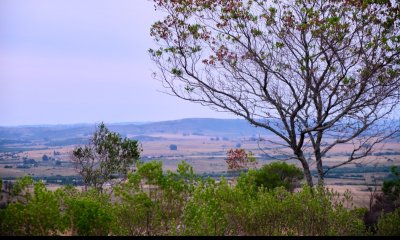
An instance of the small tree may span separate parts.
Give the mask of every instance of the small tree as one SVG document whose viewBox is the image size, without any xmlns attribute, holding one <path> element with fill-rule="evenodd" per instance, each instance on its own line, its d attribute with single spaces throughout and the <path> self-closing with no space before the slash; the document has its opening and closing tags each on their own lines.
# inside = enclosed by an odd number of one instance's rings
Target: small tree
<svg viewBox="0 0 400 240">
<path fill-rule="evenodd" d="M 173 144 L 172 144 L 169 146 L 170 150 L 176 151 L 177 149 L 177 145 Z"/>
<path fill-rule="evenodd" d="M 48 161 L 49 159 L 49 158 L 45 153 L 42 157 L 43 162 L 44 161 Z"/>
<path fill-rule="evenodd" d="M 227 153 L 227 159 L 226 161 L 228 165 L 228 169 L 231 170 L 236 170 L 247 169 L 250 167 L 254 167 L 257 163 L 256 159 L 253 154 L 252 152 L 246 152 L 245 149 L 230 149 Z"/>
<path fill-rule="evenodd" d="M 102 191 L 104 183 L 108 182 L 116 174 L 126 177 L 130 167 L 139 159 L 141 150 L 136 140 L 124 139 L 121 138 L 120 134 L 114 132 L 110 132 L 102 122 L 88 144 L 89 145 L 76 147 L 72 154 L 72 160 L 77 170 L 82 177 L 85 184 L 85 190 L 89 186 L 95 187 L 97 190 Z"/>
</svg>

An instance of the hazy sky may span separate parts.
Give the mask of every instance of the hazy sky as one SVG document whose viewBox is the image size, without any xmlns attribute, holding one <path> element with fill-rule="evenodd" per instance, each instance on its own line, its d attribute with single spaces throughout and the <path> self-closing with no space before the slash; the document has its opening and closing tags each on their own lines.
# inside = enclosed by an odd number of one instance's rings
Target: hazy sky
<svg viewBox="0 0 400 240">
<path fill-rule="evenodd" d="M 102 121 L 109 122 L 127 122 L 167 120 L 192 117 L 234 118 L 234 116 L 215 112 L 205 107 L 178 99 L 160 92 L 164 90 L 161 84 L 150 76 L 156 66 L 150 61 L 147 51 L 154 43 L 149 35 L 150 25 L 161 17 L 154 9 L 152 1 L 146 0 L 0 0 L 0 126 L 40 124 L 89 123 Z"/>
</svg>

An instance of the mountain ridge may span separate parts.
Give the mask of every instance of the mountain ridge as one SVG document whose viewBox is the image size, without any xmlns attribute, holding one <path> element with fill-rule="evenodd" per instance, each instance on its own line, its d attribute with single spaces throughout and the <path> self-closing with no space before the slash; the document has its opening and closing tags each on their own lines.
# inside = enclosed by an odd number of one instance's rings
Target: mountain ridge
<svg viewBox="0 0 400 240">
<path fill-rule="evenodd" d="M 265 130 L 253 126 L 244 119 L 229 119 L 207 118 L 186 118 L 182 119 L 143 123 L 106 123 L 106 126 L 112 131 L 118 132 L 124 136 L 128 135 L 174 134 L 202 135 L 231 136 L 252 135 L 261 133 L 266 134 Z M 64 139 L 81 137 L 85 138 L 91 135 L 95 131 L 96 123 L 86 124 L 80 123 L 76 124 L 38 125 L 24 126 L 0 127 L 0 139 L 15 140 L 55 139 Z"/>
</svg>

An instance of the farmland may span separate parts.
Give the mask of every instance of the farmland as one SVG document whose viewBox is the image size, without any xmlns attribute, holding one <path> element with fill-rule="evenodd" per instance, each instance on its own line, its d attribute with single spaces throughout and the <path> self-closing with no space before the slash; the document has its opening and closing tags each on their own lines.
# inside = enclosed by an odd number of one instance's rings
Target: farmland
<svg viewBox="0 0 400 240">
<path fill-rule="evenodd" d="M 295 161 L 290 159 L 290 153 L 289 149 L 273 143 L 278 141 L 272 136 L 264 133 L 262 129 L 254 128 L 240 120 L 192 119 L 137 125 L 133 124 L 119 125 L 110 124 L 110 129 L 118 132 L 125 137 L 138 140 L 142 145 L 141 162 L 159 160 L 163 162 L 164 170 L 175 170 L 179 162 L 184 160 L 193 166 L 196 173 L 205 176 L 218 177 L 222 175 L 230 177 L 225 160 L 227 150 L 234 148 L 243 148 L 247 151 L 253 152 L 258 162 L 258 167 L 273 161 L 284 160 L 290 163 L 299 164 Z M 93 125 L 78 125 L 74 126 L 55 126 L 0 128 L 0 177 L 9 180 L 28 175 L 38 179 L 47 179 L 52 183 L 66 184 L 78 178 L 70 159 L 71 153 L 75 146 L 87 143 L 89 137 L 95 129 Z M 396 141 L 389 141 L 376 146 L 375 151 L 369 156 L 353 164 L 333 170 L 327 175 L 326 184 L 341 192 L 351 188 L 357 204 L 364 205 L 368 203 L 369 192 L 366 187 L 381 184 L 383 180 L 389 176 L 391 166 L 400 164 L 400 143 Z M 337 164 L 346 160 L 350 151 L 351 145 L 342 144 L 337 146 L 326 156 L 324 164 L 330 166 Z M 176 145 L 176 150 L 171 150 L 170 145 Z"/>
</svg>

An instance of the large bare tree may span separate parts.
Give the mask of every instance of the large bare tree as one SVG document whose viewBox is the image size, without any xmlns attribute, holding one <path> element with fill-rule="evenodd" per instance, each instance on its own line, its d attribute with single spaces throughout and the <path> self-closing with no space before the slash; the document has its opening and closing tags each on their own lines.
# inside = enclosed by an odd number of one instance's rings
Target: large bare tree
<svg viewBox="0 0 400 240">
<path fill-rule="evenodd" d="M 161 79 L 171 93 L 183 99 L 209 106 L 214 109 L 233 113 L 246 119 L 252 124 L 270 131 L 280 138 L 282 144 L 290 148 L 294 158 L 301 162 L 308 185 L 313 185 L 309 164 L 316 164 L 319 184 L 323 184 L 324 176 L 329 170 L 352 162 L 370 154 L 376 144 L 392 136 L 398 131 L 398 122 L 388 120 L 399 115 L 395 107 L 399 102 L 400 78 L 400 15 L 399 4 L 392 0 L 275 0 L 271 1 L 257 0 L 154 0 L 156 9 L 165 12 L 165 18 L 153 25 L 150 32 L 159 48 L 149 50 L 152 59 L 158 67 L 156 78 Z M 324 166 L 323 159 L 334 146 L 345 143 L 355 147 L 350 151 L 348 159 L 334 166 Z M 308 159 L 307 154 L 312 154 L 312 162 Z"/>
</svg>

